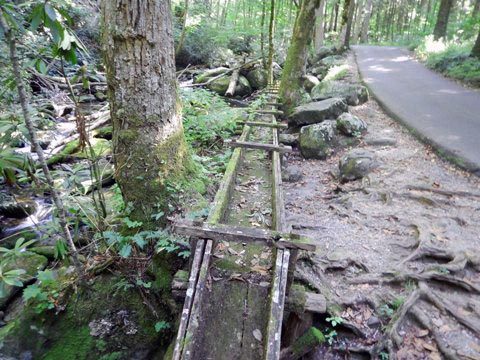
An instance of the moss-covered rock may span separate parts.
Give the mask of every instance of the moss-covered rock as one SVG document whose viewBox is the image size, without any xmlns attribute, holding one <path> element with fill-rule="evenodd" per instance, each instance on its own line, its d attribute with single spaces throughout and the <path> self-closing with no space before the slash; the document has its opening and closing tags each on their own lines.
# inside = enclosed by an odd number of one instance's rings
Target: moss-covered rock
<svg viewBox="0 0 480 360">
<path fill-rule="evenodd" d="M 303 156 L 308 159 L 325 159 L 334 152 L 334 149 L 338 142 L 337 139 L 336 122 L 332 120 L 326 120 L 320 124 L 316 124 L 302 127 L 300 133 L 299 144 L 300 150 Z"/>
<path fill-rule="evenodd" d="M 230 80 L 230 76 L 223 76 L 218 79 L 214 80 L 214 81 L 207 85 L 208 89 L 215 92 L 220 95 L 224 95 L 228 88 Z M 244 76 L 240 75 L 237 85 L 235 89 L 235 96 L 246 96 L 252 94 L 252 88 L 248 80 Z"/>
<path fill-rule="evenodd" d="M 266 71 L 262 68 L 261 67 L 257 67 L 249 72 L 246 76 L 253 89 L 257 90 L 265 88 L 267 85 L 267 75 Z"/>
<path fill-rule="evenodd" d="M 368 100 L 369 96 L 368 91 L 366 87 L 358 84 L 350 84 L 345 82 L 339 81 L 323 81 L 314 87 L 311 92 L 312 99 L 316 101 L 328 99 L 333 98 L 340 98 L 347 102 L 347 104 L 353 106 L 358 105 L 364 103 Z"/>
<path fill-rule="evenodd" d="M 340 98 L 329 99 L 310 103 L 296 107 L 289 118 L 289 123 L 298 126 L 313 124 L 319 123 L 327 119 L 336 119 L 341 114 L 347 111 L 348 108 L 346 103 Z"/>
<path fill-rule="evenodd" d="M 341 181 L 345 182 L 363 178 L 365 176 L 378 166 L 376 159 L 374 154 L 368 151 L 361 149 L 354 149 L 342 157 L 339 164 L 340 176 Z"/>
<path fill-rule="evenodd" d="M 367 124 L 363 120 L 356 116 L 349 113 L 342 113 L 337 119 L 337 123 L 336 125 L 338 130 L 343 134 L 347 136 L 359 136 L 367 131 Z"/>
<path fill-rule="evenodd" d="M 307 92 L 311 92 L 313 88 L 319 84 L 320 84 L 320 82 L 318 78 L 312 75 L 305 75 L 304 78 L 303 86 Z"/>
<path fill-rule="evenodd" d="M 169 322 L 173 319 L 171 314 L 153 301 L 150 305 L 157 311 L 159 317 L 157 320 L 136 289 L 121 287 L 120 278 L 110 275 L 103 275 L 96 278 L 87 286 L 69 290 L 70 294 L 65 310 L 57 315 L 51 311 L 37 314 L 29 307 L 24 308 L 15 318 L 9 320 L 6 326 L 0 329 L 0 341 L 3 345 L 1 355 L 8 356 L 21 357 L 21 354 L 29 354 L 30 358 L 54 360 L 107 359 L 161 359 L 168 345 L 170 334 L 158 334 L 154 327 L 156 322 L 162 320 Z"/>
<path fill-rule="evenodd" d="M 16 269 L 21 269 L 25 270 L 25 274 L 20 277 L 20 280 L 25 283 L 34 280 L 36 275 L 39 270 L 43 270 L 46 266 L 48 262 L 47 257 L 31 252 L 25 252 L 20 256 L 15 258 L 9 261 L 4 265 L 3 270 L 5 272 Z M 20 287 L 5 285 L 5 292 L 4 297 L 0 298 L 0 309 L 3 309 L 21 289 Z"/>
</svg>

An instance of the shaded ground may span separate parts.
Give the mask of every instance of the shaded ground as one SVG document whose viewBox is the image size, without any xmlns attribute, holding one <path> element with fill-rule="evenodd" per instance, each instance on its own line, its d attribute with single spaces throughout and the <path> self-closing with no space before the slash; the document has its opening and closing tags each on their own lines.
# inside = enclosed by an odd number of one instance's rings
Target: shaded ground
<svg viewBox="0 0 480 360">
<path fill-rule="evenodd" d="M 372 99 L 364 105 L 349 108 L 351 112 L 368 122 L 369 130 L 363 139 L 394 138 L 397 144 L 386 146 L 372 146 L 363 141 L 359 146 L 375 153 L 380 166 L 363 180 L 340 185 L 336 177 L 339 159 L 348 149 L 340 150 L 326 161 L 304 160 L 298 152 L 290 156 L 287 164 L 299 166 L 304 179 L 297 183 L 284 183 L 286 201 L 287 219 L 297 231 L 317 239 L 319 249 L 315 256 L 304 256 L 297 269 L 296 277 L 310 288 L 327 296 L 329 314 L 335 314 L 343 318 L 343 324 L 334 328 L 324 318 L 315 319 L 326 333 L 335 330 L 339 334 L 332 337 L 331 344 L 319 348 L 311 358 L 385 358 L 412 359 L 427 358 L 480 359 L 480 254 L 480 179 L 457 169 L 442 160 L 428 147 L 420 143 L 407 131 L 386 115 Z M 352 70 L 351 81 L 359 81 L 352 55 L 348 62 Z"/>
<path fill-rule="evenodd" d="M 355 46 L 354 50 L 357 57 L 360 71 L 364 80 L 374 94 L 388 110 L 430 143 L 435 145 L 444 156 L 455 158 L 459 165 L 474 172 L 480 173 L 480 148 L 478 144 L 478 135 L 480 131 L 480 93 L 466 88 L 426 68 L 421 64 L 414 60 L 411 53 L 404 49 L 392 47 L 366 46 Z"/>
</svg>

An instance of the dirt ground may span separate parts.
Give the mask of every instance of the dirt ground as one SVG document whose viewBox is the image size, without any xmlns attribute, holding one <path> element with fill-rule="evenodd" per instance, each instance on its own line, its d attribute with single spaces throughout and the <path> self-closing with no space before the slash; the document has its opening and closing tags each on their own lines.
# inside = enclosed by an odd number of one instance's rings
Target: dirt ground
<svg viewBox="0 0 480 360">
<path fill-rule="evenodd" d="M 330 343 L 316 349 L 311 359 L 379 358 L 385 359 L 480 359 L 480 179 L 457 169 L 437 156 L 431 149 L 418 141 L 405 129 L 385 114 L 373 99 L 366 103 L 349 109 L 351 113 L 360 117 L 368 124 L 368 132 L 357 147 L 374 152 L 379 166 L 364 179 L 342 184 L 336 177 L 340 157 L 351 149 L 340 149 L 326 161 L 304 160 L 298 151 L 289 155 L 287 165 L 299 167 L 304 179 L 294 183 L 284 183 L 287 219 L 295 231 L 308 235 L 316 240 L 319 249 L 315 255 L 303 254 L 297 267 L 296 276 L 307 288 L 326 295 L 330 319 L 319 317 L 313 320 L 328 336 Z M 349 55 L 348 60 L 351 70 L 348 81 L 360 82 L 353 57 Z M 388 145 L 372 145 L 366 140 L 392 138 L 395 143 Z M 333 324 L 333 315 L 340 319 L 341 324 Z"/>
</svg>

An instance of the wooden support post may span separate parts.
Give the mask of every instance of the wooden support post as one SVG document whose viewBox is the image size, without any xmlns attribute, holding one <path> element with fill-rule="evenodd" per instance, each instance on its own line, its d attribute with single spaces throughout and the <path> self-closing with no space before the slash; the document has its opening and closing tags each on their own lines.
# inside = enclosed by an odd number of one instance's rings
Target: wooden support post
<svg viewBox="0 0 480 360">
<path fill-rule="evenodd" d="M 268 151 L 272 151 L 284 153 L 291 152 L 293 151 L 291 147 L 290 146 L 278 145 L 267 144 L 251 142 L 236 141 L 230 140 L 226 140 L 224 143 L 225 145 L 233 147 L 239 147 L 243 148 L 263 150 Z"/>
</svg>

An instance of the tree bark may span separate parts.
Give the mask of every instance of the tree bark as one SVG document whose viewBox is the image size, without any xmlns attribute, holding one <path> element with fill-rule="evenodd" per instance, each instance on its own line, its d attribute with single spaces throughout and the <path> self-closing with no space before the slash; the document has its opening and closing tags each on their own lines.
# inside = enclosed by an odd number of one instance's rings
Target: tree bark
<svg viewBox="0 0 480 360">
<path fill-rule="evenodd" d="M 351 32 L 353 18 L 355 7 L 355 0 L 344 0 L 344 7 L 342 11 L 341 22 L 341 26 L 338 41 L 337 49 L 342 50 L 349 48 Z"/>
<path fill-rule="evenodd" d="M 472 16 L 475 18 L 479 16 L 480 14 L 480 0 L 476 0 L 474 6 L 472 13 Z"/>
<path fill-rule="evenodd" d="M 480 31 L 479 29 L 479 33 L 477 37 L 476 41 L 472 50 L 472 51 L 471 55 L 479 59 L 480 59 Z"/>
<path fill-rule="evenodd" d="M 366 11 L 362 24 L 360 40 L 361 43 L 366 43 L 368 42 L 368 38 L 369 26 L 372 12 L 373 8 L 373 0 L 367 0 Z"/>
<path fill-rule="evenodd" d="M 133 206 L 131 217 L 147 223 L 153 223 L 152 214 L 168 209 L 168 185 L 183 178 L 188 155 L 184 137 L 180 109 L 177 100 L 170 0 L 137 1 L 133 0 L 111 0 L 102 2 L 103 38 L 103 49 L 105 61 L 111 115 L 113 127 L 113 141 L 114 159 L 116 171 L 115 176 L 125 201 Z"/>
<path fill-rule="evenodd" d="M 446 37 L 449 18 L 451 10 L 453 4 L 453 0 L 441 0 L 440 7 L 438 12 L 436 24 L 434 30 L 434 40 L 438 40 Z"/>
<path fill-rule="evenodd" d="M 324 21 L 325 17 L 324 14 L 325 10 L 326 0 L 321 0 L 320 5 L 316 12 L 315 31 L 315 48 L 316 54 L 323 45 L 325 32 L 324 34 Z"/>
<path fill-rule="evenodd" d="M 308 53 L 308 47 L 312 40 L 315 18 L 315 11 L 320 5 L 320 0 L 304 0 L 301 4 L 295 24 L 291 41 L 288 51 L 287 58 L 284 67 L 280 89 L 280 97 L 282 100 L 284 109 L 288 115 L 300 101 L 303 95 L 302 82 L 302 78 L 305 73 Z"/>
</svg>

